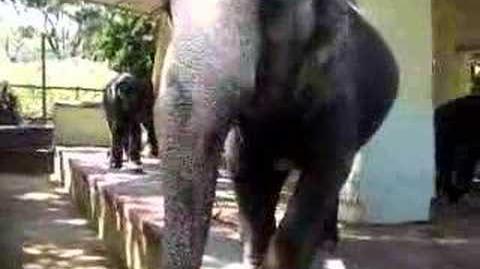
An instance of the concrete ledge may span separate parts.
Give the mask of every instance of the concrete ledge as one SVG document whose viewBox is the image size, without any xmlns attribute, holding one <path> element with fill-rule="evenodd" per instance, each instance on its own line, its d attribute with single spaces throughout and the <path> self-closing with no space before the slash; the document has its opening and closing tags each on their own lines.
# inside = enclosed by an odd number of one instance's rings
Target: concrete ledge
<svg viewBox="0 0 480 269">
<path fill-rule="evenodd" d="M 72 146 L 108 146 L 110 143 L 110 136 L 101 103 L 55 103 L 53 113 L 53 119 L 55 126 L 55 141 L 57 145 Z"/>
<path fill-rule="evenodd" d="M 0 127 L 0 151 L 5 150 L 27 150 L 45 148 L 51 148 L 53 145 L 53 139 L 54 127 L 49 125 L 4 125 Z"/>
<path fill-rule="evenodd" d="M 135 174 L 128 171 L 108 172 L 105 152 L 98 150 L 75 151 L 71 150 L 62 153 L 64 160 L 69 165 L 63 167 L 64 182 L 68 185 L 73 200 L 81 211 L 88 219 L 100 238 L 104 240 L 110 253 L 126 268 L 138 269 L 143 268 L 147 269 L 160 268 L 161 260 L 161 240 L 163 224 L 163 205 L 162 184 L 155 171 L 156 160 L 145 160 L 145 174 Z M 241 260 L 239 237 L 237 232 L 238 228 L 231 217 L 236 210 L 235 206 L 229 206 L 231 192 L 229 182 L 220 179 L 218 197 L 224 197 L 224 201 L 219 201 L 214 211 L 214 219 L 202 268 L 223 268 Z"/>
<path fill-rule="evenodd" d="M 49 174 L 53 172 L 54 165 L 54 152 L 53 137 L 54 127 L 46 125 L 20 125 L 16 126 L 0 126 L 0 171 L 8 173 L 37 174 Z"/>
<path fill-rule="evenodd" d="M 0 172 L 5 173 L 30 174 L 48 174 L 53 173 L 54 169 L 53 165 L 54 161 L 54 152 L 53 147 L 49 149 L 28 150 L 20 151 L 9 151 L 5 150 L 0 152 Z"/>
<path fill-rule="evenodd" d="M 72 198 L 105 242 L 112 256 L 118 259 L 121 268 L 138 269 L 159 269 L 161 261 L 161 243 L 163 224 L 163 201 L 161 181 L 155 171 L 156 161 L 146 159 L 146 175 L 135 175 L 125 171 L 114 173 L 108 172 L 105 149 L 78 148 L 65 150 L 62 154 L 65 162 L 70 164 L 64 167 L 65 183 L 71 181 L 70 187 Z M 325 256 L 319 252 L 315 263 L 311 268 L 367 268 L 371 269 L 402 268 L 408 269 L 429 268 L 448 269 L 452 267 L 470 269 L 478 268 L 480 243 L 480 219 L 477 209 L 469 214 L 459 214 L 458 208 L 452 208 L 456 216 L 441 225 L 415 223 L 396 225 L 366 225 L 352 226 L 346 225 L 341 228 L 341 241 L 335 254 Z M 217 186 L 217 198 L 213 213 L 213 220 L 202 268 L 221 268 L 225 269 L 244 268 L 240 265 L 241 253 L 238 231 L 237 209 L 230 181 L 220 177 Z M 323 266 L 321 258 L 325 258 L 327 266 Z M 284 205 L 281 201 L 280 212 Z"/>
</svg>

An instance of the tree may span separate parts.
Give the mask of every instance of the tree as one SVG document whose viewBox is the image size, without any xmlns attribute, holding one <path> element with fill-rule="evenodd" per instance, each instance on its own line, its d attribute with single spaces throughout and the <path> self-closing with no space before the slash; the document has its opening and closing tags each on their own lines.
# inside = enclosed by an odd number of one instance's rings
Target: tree
<svg viewBox="0 0 480 269">
<path fill-rule="evenodd" d="M 124 8 L 105 7 L 100 5 L 88 4 L 81 1 L 55 0 L 10 0 L 24 7 L 37 9 L 44 15 L 45 21 L 43 31 L 46 35 L 48 45 L 51 51 L 59 58 L 79 56 L 87 57 L 95 60 L 108 61 L 111 68 L 118 72 L 129 72 L 141 78 L 150 78 L 154 62 L 156 42 L 155 35 L 157 30 L 155 17 L 139 14 Z"/>
<path fill-rule="evenodd" d="M 11 62 L 15 62 L 28 60 L 32 59 L 31 55 L 31 51 L 27 41 L 31 41 L 35 36 L 35 29 L 30 26 L 20 26 L 15 29 L 10 31 L 10 32 L 5 38 L 4 47 L 5 53 Z"/>
<path fill-rule="evenodd" d="M 48 45 L 51 51 L 59 58 L 78 56 L 82 53 L 82 47 L 91 42 L 92 37 L 101 27 L 101 15 L 103 11 L 102 7 L 97 5 L 84 3 L 83 1 L 78 1 L 74 2 L 66 0 L 10 0 L 18 7 L 19 13 L 22 8 L 31 8 L 40 11 L 44 17 L 44 24 L 41 31 L 46 35 Z"/>
<path fill-rule="evenodd" d="M 118 72 L 129 72 L 141 78 L 149 78 L 151 77 L 155 53 L 155 36 L 156 26 L 154 18 L 145 15 L 141 15 L 125 9 L 110 9 L 105 12 L 103 28 L 97 34 L 93 45 L 96 49 L 92 56 L 96 59 L 108 61 L 112 69 Z"/>
</svg>

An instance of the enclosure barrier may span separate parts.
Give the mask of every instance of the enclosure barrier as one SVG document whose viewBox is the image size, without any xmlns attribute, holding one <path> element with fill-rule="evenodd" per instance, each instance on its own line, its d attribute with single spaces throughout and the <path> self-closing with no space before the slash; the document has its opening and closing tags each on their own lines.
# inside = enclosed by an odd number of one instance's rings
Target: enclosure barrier
<svg viewBox="0 0 480 269">
<path fill-rule="evenodd" d="M 21 114 L 24 119 L 36 121 L 39 120 L 47 121 L 52 119 L 53 107 L 56 102 L 70 102 L 74 101 L 79 102 L 100 102 L 102 97 L 103 89 L 88 88 L 82 87 L 49 86 L 41 86 L 29 84 L 9 84 L 14 93 L 18 96 L 21 108 Z"/>
<path fill-rule="evenodd" d="M 164 223 L 162 175 L 157 172 L 158 160 L 152 159 L 144 159 L 145 174 L 132 173 L 127 170 L 113 171 L 108 169 L 106 149 L 93 149 L 71 148 L 61 150 L 60 176 L 65 188 L 69 190 L 73 200 L 82 214 L 90 220 L 91 225 L 95 228 L 99 238 L 103 239 L 111 256 L 117 261 L 122 268 L 133 269 L 156 269 L 161 268 L 162 242 Z M 216 203 L 213 212 L 214 216 L 202 268 L 223 268 L 233 263 L 241 263 L 241 246 L 237 232 L 238 226 L 230 218 L 237 209 L 232 201 L 226 206 L 226 202 L 233 194 L 231 182 L 225 179 L 219 179 L 217 190 L 217 197 L 223 197 L 224 202 Z"/>
<path fill-rule="evenodd" d="M 110 135 L 102 106 L 102 104 L 98 102 L 64 103 L 56 102 L 54 105 L 52 115 L 55 128 L 55 144 L 65 146 L 96 146 L 98 147 L 110 145 Z"/>
<path fill-rule="evenodd" d="M 54 156 L 53 133 L 54 128 L 51 126 L 30 126 L 0 126 L 0 172 L 15 173 L 40 174 L 48 174 L 53 172 Z"/>
</svg>

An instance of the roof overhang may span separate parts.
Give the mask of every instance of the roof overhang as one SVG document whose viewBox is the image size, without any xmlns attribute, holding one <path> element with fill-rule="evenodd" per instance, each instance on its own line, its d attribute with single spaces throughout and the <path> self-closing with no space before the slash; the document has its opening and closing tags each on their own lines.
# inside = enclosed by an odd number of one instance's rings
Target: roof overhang
<svg viewBox="0 0 480 269">
<path fill-rule="evenodd" d="M 152 14 L 158 12 L 162 7 L 162 2 L 164 1 L 158 0 L 84 0 L 87 2 L 97 3 L 128 8 L 130 8 L 139 12 Z"/>
<path fill-rule="evenodd" d="M 457 25 L 458 29 L 457 36 L 457 50 L 461 52 L 467 52 L 480 51 L 480 17 L 478 13 L 480 9 L 480 0 L 455 0 L 456 7 L 457 11 Z"/>
</svg>

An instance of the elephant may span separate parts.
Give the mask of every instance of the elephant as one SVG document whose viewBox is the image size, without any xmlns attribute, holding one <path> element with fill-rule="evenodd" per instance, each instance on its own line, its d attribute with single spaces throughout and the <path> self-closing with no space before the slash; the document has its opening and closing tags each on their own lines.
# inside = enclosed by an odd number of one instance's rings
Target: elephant
<svg viewBox="0 0 480 269">
<path fill-rule="evenodd" d="M 12 93 L 9 87 L 9 83 L 6 81 L 0 81 L 0 125 L 20 125 L 23 121 L 19 111 L 19 104 L 17 96 Z"/>
<path fill-rule="evenodd" d="M 159 168 L 164 192 L 165 224 L 163 235 L 163 269 L 200 268 L 208 232 L 220 158 L 224 147 L 228 148 L 227 158 L 233 179 L 241 221 L 244 264 L 250 268 L 278 269 L 309 268 L 318 249 L 335 245 L 337 238 L 337 214 L 340 190 L 349 173 L 354 156 L 372 137 L 383 123 L 396 99 L 399 80 L 399 69 L 393 54 L 382 37 L 359 13 L 353 1 L 343 0 L 221 0 L 215 1 L 181 0 L 157 1 L 171 16 L 172 36 L 165 56 L 160 87 L 154 110 L 155 124 L 160 133 Z M 284 218 L 276 225 L 274 211 L 289 168 L 300 169 L 301 175 L 289 202 Z M 225 139 L 230 131 L 232 137 L 225 146 Z M 279 163 L 289 165 L 280 169 Z"/>
<path fill-rule="evenodd" d="M 150 146 L 151 153 L 154 157 L 158 155 L 158 144 L 153 121 L 153 112 L 154 96 L 152 84 L 150 80 L 140 79 L 129 73 L 123 73 L 118 75 L 109 82 L 105 88 L 103 98 L 103 104 L 108 124 L 112 137 L 110 157 L 110 167 L 116 169 L 122 168 L 123 150 L 127 154 L 132 162 L 139 166 L 141 165 L 141 159 L 140 155 L 141 147 L 141 125 L 147 130 L 148 142 Z"/>
<path fill-rule="evenodd" d="M 452 204 L 457 202 L 467 193 L 471 190 L 476 166 L 480 159 L 480 128 L 476 123 L 478 115 L 480 112 L 480 95 L 473 94 L 452 100 L 436 108 L 434 113 L 435 135 L 436 184 L 437 196 L 441 198 L 447 198 L 448 202 Z"/>
</svg>

